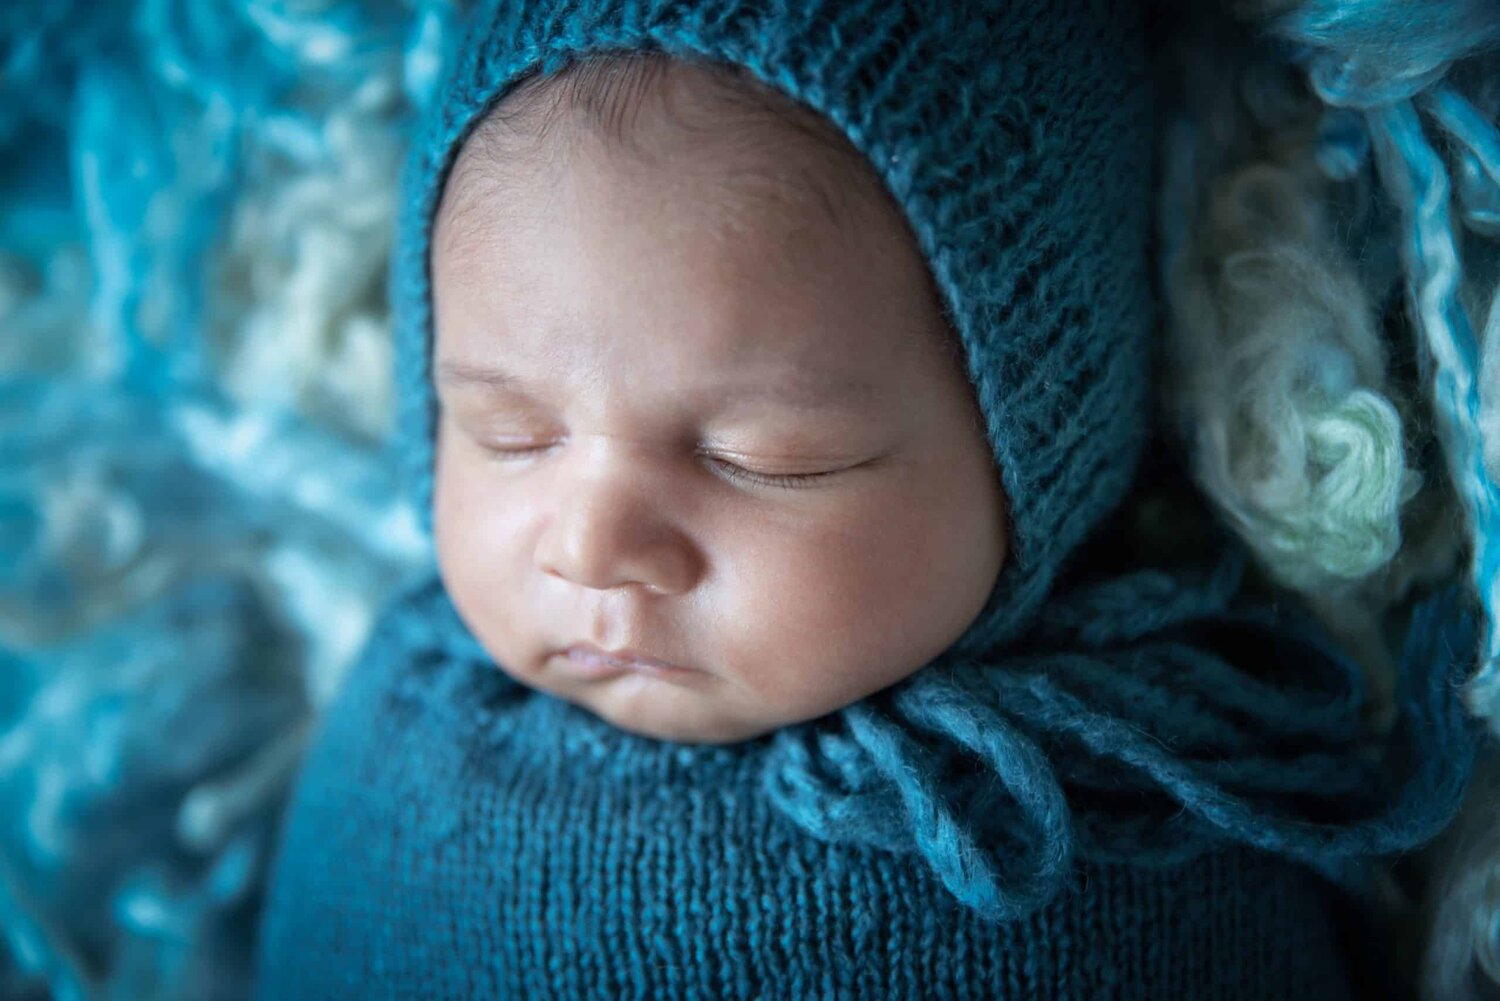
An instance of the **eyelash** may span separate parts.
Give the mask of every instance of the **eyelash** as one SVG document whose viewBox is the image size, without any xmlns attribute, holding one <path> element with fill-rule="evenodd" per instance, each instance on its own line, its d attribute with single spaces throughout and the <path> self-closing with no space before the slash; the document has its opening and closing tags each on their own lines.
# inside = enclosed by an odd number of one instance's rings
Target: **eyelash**
<svg viewBox="0 0 1500 1001">
<path fill-rule="evenodd" d="M 710 456 L 710 460 L 731 480 L 748 482 L 760 485 L 789 489 L 805 488 L 815 482 L 830 477 L 839 471 L 829 471 L 807 474 L 768 474 L 755 472 L 722 459 Z M 524 457 L 539 452 L 545 451 L 546 447 L 507 449 L 486 446 L 485 450 L 497 459 L 505 460 Z"/>
<path fill-rule="evenodd" d="M 802 488 L 833 475 L 832 471 L 809 474 L 763 474 L 752 471 L 720 459 L 711 460 L 732 480 L 741 480 L 763 485 L 793 489 Z"/>
</svg>

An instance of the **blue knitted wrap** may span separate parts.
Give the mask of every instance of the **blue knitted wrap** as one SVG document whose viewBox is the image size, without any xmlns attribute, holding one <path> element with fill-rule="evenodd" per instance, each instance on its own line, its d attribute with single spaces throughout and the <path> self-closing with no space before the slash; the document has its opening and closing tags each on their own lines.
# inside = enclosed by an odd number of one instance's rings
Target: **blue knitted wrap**
<svg viewBox="0 0 1500 1001">
<path fill-rule="evenodd" d="M 1363 674 L 1292 602 L 1257 599 L 1242 546 L 1215 529 L 1194 561 L 1147 565 L 1111 560 L 1131 488 L 1179 472 L 1149 446 L 1151 117 L 1139 10 L 1120 0 L 1033 2 L 489 2 L 481 2 L 407 165 L 392 288 L 397 317 L 402 459 L 429 519 L 435 398 L 430 382 L 431 315 L 426 261 L 432 218 L 448 167 L 474 120 L 528 70 L 552 71 L 591 51 L 647 48 L 739 64 L 830 118 L 868 158 L 909 220 L 961 341 L 1011 507 L 1011 552 L 986 608 L 960 641 L 909 678 L 835 713 L 729 747 L 673 744 L 631 734 L 498 671 L 434 578 L 391 603 L 327 717 L 293 795 L 266 908 L 260 965 L 264 997 L 368 995 L 580 997 L 1340 997 L 1349 988 L 1328 932 L 1331 889 L 1369 893 L 1371 857 L 1418 846 L 1447 824 L 1462 798 L 1479 738 L 1456 696 L 1477 644 L 1474 602 L 1456 587 L 1414 605 L 1399 668 L 1397 724 L 1387 740 L 1371 740 L 1362 723 Z"/>
</svg>

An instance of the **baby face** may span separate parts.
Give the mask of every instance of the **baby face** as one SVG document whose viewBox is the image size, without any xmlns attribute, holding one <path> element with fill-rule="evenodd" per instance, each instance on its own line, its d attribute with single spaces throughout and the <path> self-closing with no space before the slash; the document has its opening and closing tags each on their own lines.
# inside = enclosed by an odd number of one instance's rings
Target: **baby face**
<svg viewBox="0 0 1500 1001">
<path fill-rule="evenodd" d="M 797 129 L 747 144 L 742 126 L 686 131 L 647 101 L 633 122 L 634 152 L 582 131 L 545 140 L 534 155 L 496 163 L 467 142 L 444 193 L 433 242 L 434 376 L 440 404 L 433 517 L 440 571 L 457 611 L 503 672 L 639 735 L 688 743 L 734 743 L 832 712 L 909 676 L 958 639 L 983 608 L 1005 556 L 1004 496 L 966 375 L 944 345 L 944 321 L 920 256 L 894 205 L 867 198 L 841 219 L 784 168 L 814 141 Z M 677 669 L 621 668 L 577 650 L 629 651 Z M 829 187 L 852 189 L 875 180 L 823 164 Z M 672 86 L 696 86 L 689 72 Z"/>
</svg>

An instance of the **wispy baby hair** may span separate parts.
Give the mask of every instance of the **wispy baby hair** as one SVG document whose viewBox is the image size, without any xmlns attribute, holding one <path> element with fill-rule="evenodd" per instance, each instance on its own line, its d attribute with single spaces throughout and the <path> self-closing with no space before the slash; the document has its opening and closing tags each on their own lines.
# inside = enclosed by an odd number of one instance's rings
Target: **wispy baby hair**
<svg viewBox="0 0 1500 1001">
<path fill-rule="evenodd" d="M 724 173 L 720 205 L 751 214 L 770 206 L 811 212 L 839 231 L 855 235 L 860 220 L 875 212 L 885 215 L 909 233 L 909 224 L 864 155 L 822 115 L 755 77 L 742 66 L 641 49 L 588 54 L 547 75 L 532 70 L 487 110 L 472 127 L 446 184 L 433 245 L 458 239 L 460 234 L 479 235 L 502 221 L 474 210 L 479 193 L 505 189 L 512 179 L 566 157 L 585 138 L 648 165 L 660 155 L 645 135 L 640 119 L 648 106 L 679 133 L 733 146 L 737 155 Z M 949 322 L 939 329 L 938 343 L 953 366 L 962 371 L 964 349 Z M 933 302 L 947 312 L 927 274 Z"/>
<path fill-rule="evenodd" d="M 840 228 L 854 219 L 855 198 L 887 205 L 882 185 L 865 158 L 824 117 L 759 80 L 742 67 L 638 50 L 591 54 L 547 75 L 531 71 L 477 121 L 464 145 L 482 155 L 459 159 L 447 185 L 465 191 L 480 172 L 491 185 L 501 185 L 518 170 L 568 154 L 585 136 L 649 165 L 660 155 L 639 127 L 643 109 L 652 108 L 678 132 L 722 141 L 731 137 L 738 151 L 766 155 L 739 158 L 740 169 L 726 179 L 724 195 L 733 203 L 757 207 L 762 199 L 779 200 L 814 209 Z M 785 133 L 770 126 L 789 127 L 809 141 L 788 144 Z"/>
</svg>

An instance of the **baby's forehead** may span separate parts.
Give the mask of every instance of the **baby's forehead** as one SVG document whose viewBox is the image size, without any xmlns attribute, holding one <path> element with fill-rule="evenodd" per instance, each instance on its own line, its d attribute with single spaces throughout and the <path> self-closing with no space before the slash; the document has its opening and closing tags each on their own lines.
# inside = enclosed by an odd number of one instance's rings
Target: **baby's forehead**
<svg viewBox="0 0 1500 1001">
<path fill-rule="evenodd" d="M 812 218 L 836 230 L 856 235 L 880 214 L 900 215 L 869 162 L 829 120 L 736 67 L 690 62 L 647 52 L 588 57 L 547 76 L 530 75 L 509 90 L 481 116 L 461 145 L 444 189 L 438 227 L 460 216 L 468 226 L 482 226 L 485 213 L 469 211 L 480 196 L 500 196 L 516 211 L 525 211 L 529 202 L 547 198 L 552 182 L 573 157 L 590 154 L 622 158 L 637 168 L 653 173 L 683 162 L 684 156 L 713 181 L 721 207 L 753 219 L 775 212 L 803 219 Z"/>
<path fill-rule="evenodd" d="M 482 314 L 492 326 L 500 314 L 544 325 L 554 313 L 561 329 L 591 310 L 621 309 L 621 289 L 654 289 L 655 300 L 633 299 L 623 313 L 594 317 L 601 328 L 632 321 L 730 322 L 771 343 L 764 330 L 868 329 L 875 322 L 891 324 L 934 341 L 967 384 L 961 348 L 941 314 L 940 295 L 905 217 L 868 160 L 827 120 L 767 86 L 726 69 L 671 62 L 644 69 L 629 58 L 612 56 L 521 82 L 492 107 L 467 141 L 445 194 L 432 247 L 433 292 L 448 304 L 494 297 Z M 678 315 L 662 304 L 667 299 L 693 304 Z M 453 332 L 440 322 L 437 341 L 448 343 Z"/>
</svg>

